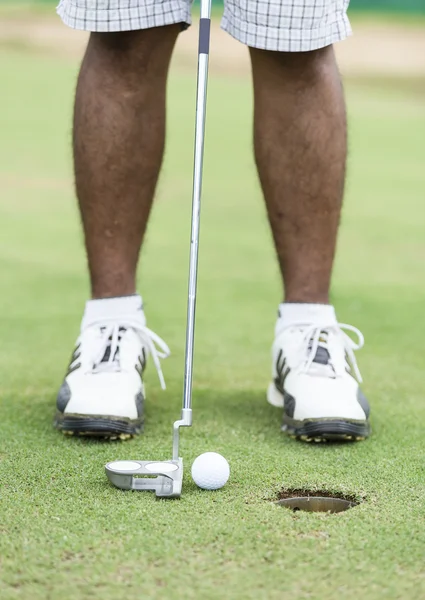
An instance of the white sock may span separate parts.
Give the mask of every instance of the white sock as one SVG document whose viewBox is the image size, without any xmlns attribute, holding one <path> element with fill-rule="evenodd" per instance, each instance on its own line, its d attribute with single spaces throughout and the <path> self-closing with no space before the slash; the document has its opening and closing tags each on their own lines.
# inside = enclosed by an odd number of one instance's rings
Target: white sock
<svg viewBox="0 0 425 600">
<path fill-rule="evenodd" d="M 90 300 L 86 303 L 85 310 L 81 326 L 81 330 L 95 323 L 100 322 L 105 319 L 114 319 L 119 320 L 128 318 L 140 320 L 144 326 L 146 321 L 143 309 L 143 302 L 140 295 L 136 294 L 135 295 L 118 297 L 103 299 Z"/>
<path fill-rule="evenodd" d="M 292 324 L 319 325 L 330 325 L 337 324 L 337 321 L 334 307 L 332 305 L 320 304 L 288 303 L 280 303 L 278 311 L 278 319 L 276 325 L 276 336 L 284 327 L 286 328 Z"/>
</svg>

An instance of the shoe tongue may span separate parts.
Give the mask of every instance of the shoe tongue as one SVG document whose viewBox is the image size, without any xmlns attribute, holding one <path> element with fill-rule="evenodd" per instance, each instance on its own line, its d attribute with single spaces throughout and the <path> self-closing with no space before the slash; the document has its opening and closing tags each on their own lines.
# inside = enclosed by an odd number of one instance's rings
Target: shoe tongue
<svg viewBox="0 0 425 600">
<path fill-rule="evenodd" d="M 318 345 L 315 356 L 312 362 L 315 363 L 326 366 L 329 364 L 330 359 L 330 355 L 328 350 L 325 345 L 327 341 L 327 332 L 321 332 Z"/>
<path fill-rule="evenodd" d="M 111 347 L 109 344 L 100 362 L 102 363 L 106 363 L 109 361 L 111 352 Z"/>
<path fill-rule="evenodd" d="M 107 346 L 104 354 L 99 364 L 103 363 L 107 363 L 110 361 L 111 351 L 111 344 L 112 340 L 110 336 L 109 340 L 108 346 Z M 115 352 L 115 354 L 112 360 L 114 361 L 118 359 L 119 357 L 119 346 L 118 346 Z M 127 328 L 123 327 L 119 327 L 119 332 L 120 334 L 125 332 Z M 101 328 L 102 332 L 105 328 Z"/>
<path fill-rule="evenodd" d="M 317 349 L 316 354 L 313 360 L 314 363 L 317 363 L 323 365 L 328 365 L 330 357 L 330 355 L 328 351 L 325 347 L 319 345 Z"/>
</svg>

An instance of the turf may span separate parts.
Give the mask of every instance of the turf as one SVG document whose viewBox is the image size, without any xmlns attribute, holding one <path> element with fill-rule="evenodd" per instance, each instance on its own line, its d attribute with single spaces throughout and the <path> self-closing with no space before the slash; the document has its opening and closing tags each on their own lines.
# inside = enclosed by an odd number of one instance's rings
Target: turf
<svg viewBox="0 0 425 600">
<path fill-rule="evenodd" d="M 39 57 L 22 50 L 1 52 L 0 71 L 3 92 L 0 96 L 0 280 L 3 286 L 0 301 L 0 594 L 1 600 L 154 598 L 333 599 L 422 597 L 425 593 L 424 551 L 425 455 L 424 304 L 425 221 L 423 151 L 425 115 L 421 96 L 398 88 L 347 84 L 350 119 L 350 155 L 347 191 L 333 293 L 340 320 L 361 327 L 368 343 L 358 357 L 373 410 L 373 437 L 358 445 L 304 445 L 280 436 L 280 412 L 264 403 L 270 367 L 269 353 L 276 308 L 282 294 L 251 153 L 251 99 L 249 82 L 212 73 L 209 98 L 196 348 L 194 426 L 182 435 L 182 452 L 187 466 L 202 451 L 217 450 L 231 461 L 231 482 L 220 492 L 206 493 L 195 488 L 187 468 L 181 501 L 156 501 L 153 495 L 121 492 L 109 486 L 103 474 L 103 463 L 117 458 L 169 458 L 172 420 L 179 414 L 181 398 L 190 205 L 194 91 L 193 75 L 183 72 L 174 74 L 169 88 L 170 110 L 167 155 L 139 276 L 151 327 L 166 339 L 174 353 L 164 366 L 169 390 L 161 392 L 152 367 L 148 371 L 147 427 L 144 436 L 127 443 L 105 443 L 64 438 L 51 427 L 55 395 L 71 353 L 88 288 L 78 217 L 73 197 L 70 157 L 71 101 L 77 66 L 53 57 Z M 281 489 L 291 487 L 350 494 L 363 501 L 358 507 L 337 515 L 296 514 L 272 504 Z"/>
</svg>

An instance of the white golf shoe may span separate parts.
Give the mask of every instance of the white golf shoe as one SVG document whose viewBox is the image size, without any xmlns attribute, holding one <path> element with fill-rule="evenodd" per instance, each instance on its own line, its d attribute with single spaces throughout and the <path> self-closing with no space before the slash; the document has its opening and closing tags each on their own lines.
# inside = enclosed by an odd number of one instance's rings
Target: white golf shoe
<svg viewBox="0 0 425 600">
<path fill-rule="evenodd" d="M 338 324 L 334 315 L 333 307 L 329 307 L 332 313 L 328 321 L 320 323 L 313 315 L 312 322 L 296 322 L 286 323 L 282 317 L 277 320 L 276 335 L 272 350 L 273 361 L 272 380 L 268 389 L 267 397 L 270 404 L 284 408 L 282 431 L 301 440 L 318 442 L 332 440 L 362 440 L 370 434 L 369 414 L 370 410 L 369 405 L 359 386 L 362 380 L 353 352 L 363 347 L 364 339 L 359 330 L 349 325 Z M 343 331 L 353 332 L 358 338 L 357 343 Z"/>
<path fill-rule="evenodd" d="M 162 339 L 146 327 L 146 322 L 143 311 L 133 317 L 117 318 L 103 318 L 98 322 L 83 326 L 66 375 L 57 397 L 57 411 L 54 425 L 68 435 L 89 435 L 125 439 L 141 432 L 143 424 L 143 413 L 145 397 L 145 391 L 142 378 L 148 356 L 151 355 L 159 376 L 161 385 L 165 390 L 165 384 L 159 360 L 165 358 L 170 354 L 169 348 Z"/>
</svg>

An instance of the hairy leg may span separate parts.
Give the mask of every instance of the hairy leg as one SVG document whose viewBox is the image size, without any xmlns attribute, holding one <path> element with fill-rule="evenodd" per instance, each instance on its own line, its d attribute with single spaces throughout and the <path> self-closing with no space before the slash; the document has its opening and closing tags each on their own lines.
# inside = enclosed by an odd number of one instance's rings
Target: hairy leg
<svg viewBox="0 0 425 600">
<path fill-rule="evenodd" d="M 93 298 L 104 298 L 134 294 L 138 258 L 150 211 L 163 156 L 165 133 L 165 102 L 168 67 L 180 26 L 175 25 L 139 31 L 118 33 L 93 33 L 90 38 L 79 76 L 76 95 L 74 122 L 74 156 L 76 187 L 84 230 Z"/>
<path fill-rule="evenodd" d="M 330 283 L 344 186 L 346 155 L 346 121 L 344 95 L 332 46 L 315 51 L 299 53 L 284 53 L 250 49 L 254 84 L 255 111 L 254 118 L 254 136 L 255 156 L 284 284 L 285 302 L 314 303 L 328 303 Z"/>
</svg>

